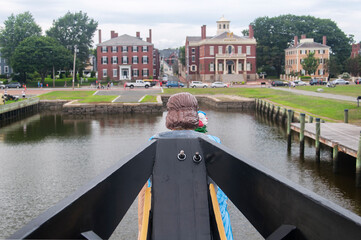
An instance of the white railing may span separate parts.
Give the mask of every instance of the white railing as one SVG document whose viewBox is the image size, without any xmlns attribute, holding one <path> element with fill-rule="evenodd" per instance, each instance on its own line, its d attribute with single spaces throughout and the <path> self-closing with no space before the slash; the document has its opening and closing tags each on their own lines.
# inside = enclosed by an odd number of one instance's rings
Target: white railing
<svg viewBox="0 0 361 240">
<path fill-rule="evenodd" d="M 247 55 L 246 54 L 232 53 L 231 54 L 227 53 L 225 54 L 216 54 L 216 58 L 246 58 Z"/>
</svg>

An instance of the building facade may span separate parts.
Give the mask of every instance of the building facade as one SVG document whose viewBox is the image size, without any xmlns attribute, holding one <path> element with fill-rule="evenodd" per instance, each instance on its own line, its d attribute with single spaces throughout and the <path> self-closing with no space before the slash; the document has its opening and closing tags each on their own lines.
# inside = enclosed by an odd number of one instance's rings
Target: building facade
<svg viewBox="0 0 361 240">
<path fill-rule="evenodd" d="M 118 34 L 111 30 L 111 39 L 101 43 L 101 32 L 99 29 L 99 43 L 97 46 L 97 58 L 98 80 L 110 80 L 114 81 L 125 80 L 130 80 L 154 78 L 158 78 L 159 70 L 156 69 L 159 64 L 159 54 L 157 54 L 152 43 L 152 39 L 151 30 L 149 30 L 149 36 L 145 42 L 140 37 L 140 32 L 137 32 L 135 37 L 125 34 L 118 37 Z"/>
<path fill-rule="evenodd" d="M 313 38 L 306 38 L 306 35 L 302 35 L 300 41 L 298 41 L 298 36 L 294 36 L 294 44 L 290 47 L 285 50 L 285 74 L 291 74 L 300 73 L 305 75 L 306 73 L 302 66 L 303 59 L 307 58 L 309 53 L 313 52 L 315 58 L 319 59 L 319 65 L 316 71 L 312 76 L 319 78 L 327 78 L 329 74 L 326 70 L 326 65 L 325 67 L 326 62 L 330 57 L 330 47 L 326 45 L 326 36 L 323 37 L 323 43 L 316 43 Z"/>
<path fill-rule="evenodd" d="M 229 82 L 241 82 L 256 79 L 256 45 L 257 43 L 254 37 L 252 25 L 249 28 L 249 36 L 241 37 L 234 34 L 230 30 L 230 21 L 229 21 L 223 17 L 217 21 L 217 32 L 216 36 L 210 37 L 206 37 L 206 25 L 201 26 L 201 36 L 196 37 L 188 36 L 186 39 L 185 49 L 186 59 L 186 70 L 190 81 L 195 80 L 210 82 L 218 81 Z"/>
<path fill-rule="evenodd" d="M 352 44 L 351 58 L 354 58 L 361 55 L 361 43 L 357 43 L 359 44 Z"/>
<path fill-rule="evenodd" d="M 0 50 L 0 75 L 6 75 L 6 77 L 10 77 L 11 73 L 12 75 L 12 70 L 10 66 L 6 63 L 6 60 L 2 57 L 1 52 Z"/>
</svg>

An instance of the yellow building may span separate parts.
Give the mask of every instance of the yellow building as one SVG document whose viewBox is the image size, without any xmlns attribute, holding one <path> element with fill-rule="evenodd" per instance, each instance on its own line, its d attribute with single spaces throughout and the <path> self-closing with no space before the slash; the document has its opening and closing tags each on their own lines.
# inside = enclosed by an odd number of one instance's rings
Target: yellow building
<svg viewBox="0 0 361 240">
<path fill-rule="evenodd" d="M 326 36 L 323 37 L 323 43 L 316 43 L 313 38 L 306 38 L 306 35 L 302 35 L 300 40 L 298 43 L 298 38 L 299 37 L 295 36 L 294 41 L 294 45 L 290 47 L 285 50 L 285 73 L 288 75 L 292 73 L 300 73 L 304 75 L 306 74 L 303 69 L 301 64 L 304 58 L 311 52 L 315 53 L 314 57 L 319 59 L 319 65 L 315 73 L 310 76 L 324 79 L 328 77 L 328 72 L 326 72 L 326 65 L 325 67 L 326 60 L 328 60 L 330 56 L 330 47 L 326 45 Z"/>
</svg>

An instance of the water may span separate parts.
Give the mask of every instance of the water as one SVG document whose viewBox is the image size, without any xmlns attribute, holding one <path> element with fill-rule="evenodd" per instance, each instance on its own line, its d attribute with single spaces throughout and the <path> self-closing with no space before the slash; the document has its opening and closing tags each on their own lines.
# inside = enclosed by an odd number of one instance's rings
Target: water
<svg viewBox="0 0 361 240">
<path fill-rule="evenodd" d="M 136 150 L 156 133 L 165 131 L 165 113 L 156 115 L 105 115 L 89 117 L 76 117 L 53 114 L 43 115 L 36 115 L 0 129 L 0 238 L 7 237 L 35 217 L 67 196 L 128 154 Z M 206 110 L 209 121 L 208 129 L 210 134 L 220 137 L 223 144 L 246 157 L 259 163 L 279 174 L 328 199 L 356 213 L 361 216 L 361 190 L 354 187 L 355 171 L 354 160 L 343 156 L 344 160 L 341 165 L 339 174 L 332 174 L 331 150 L 327 148 L 321 150 L 321 160 L 318 164 L 315 160 L 315 151 L 312 142 L 306 142 L 304 159 L 299 158 L 299 145 L 298 141 L 293 141 L 291 151 L 287 151 L 287 142 L 284 129 L 260 116 L 253 113 L 221 112 Z M 239 211 L 230 203 L 231 220 L 235 239 L 261 239 L 260 235 L 247 222 Z M 112 239 L 137 239 L 137 214 L 136 205 L 134 203 L 114 234 Z"/>
</svg>

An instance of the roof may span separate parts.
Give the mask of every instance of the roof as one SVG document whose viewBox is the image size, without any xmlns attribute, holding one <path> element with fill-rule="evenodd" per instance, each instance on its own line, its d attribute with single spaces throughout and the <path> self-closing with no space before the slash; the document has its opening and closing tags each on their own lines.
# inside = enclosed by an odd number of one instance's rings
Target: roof
<svg viewBox="0 0 361 240">
<path fill-rule="evenodd" d="M 239 43 L 244 44 L 256 44 L 256 40 L 253 38 L 250 39 L 248 36 L 244 37 L 245 36 L 238 36 L 232 33 L 224 32 L 220 34 L 219 35 L 206 37 L 206 39 L 202 40 L 203 39 L 199 36 L 187 36 L 186 40 L 188 40 L 190 45 L 215 44 L 224 44 L 225 42 L 229 43 L 233 42 L 239 44 Z"/>
<path fill-rule="evenodd" d="M 330 46 L 324 45 L 320 43 L 314 42 L 303 42 L 305 43 L 301 43 L 296 46 L 297 47 L 293 46 L 292 46 L 286 49 L 293 49 L 308 48 L 306 49 L 313 48 L 330 48 Z"/>
<path fill-rule="evenodd" d="M 223 17 L 225 16 L 223 16 L 216 22 L 231 22 Z"/>
<path fill-rule="evenodd" d="M 117 46 L 121 45 L 128 46 L 149 46 L 154 44 L 142 40 L 136 37 L 131 36 L 126 34 L 123 35 L 119 36 L 120 37 L 113 38 L 107 41 L 105 41 L 99 44 L 96 45 L 99 46 Z"/>
</svg>

